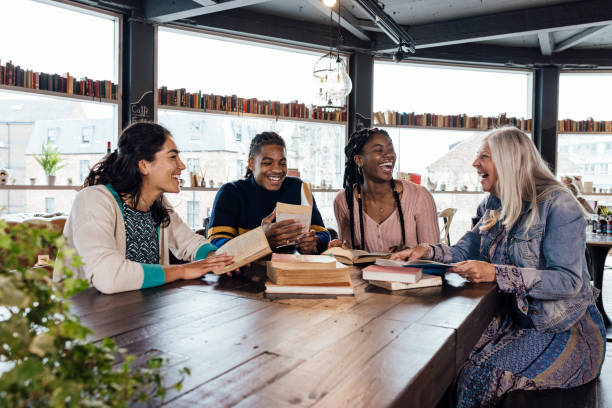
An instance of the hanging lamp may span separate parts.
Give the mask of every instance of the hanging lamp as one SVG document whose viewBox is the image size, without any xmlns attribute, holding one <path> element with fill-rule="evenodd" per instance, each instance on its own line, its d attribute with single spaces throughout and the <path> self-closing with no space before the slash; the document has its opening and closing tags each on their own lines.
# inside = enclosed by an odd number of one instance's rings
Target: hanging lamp
<svg viewBox="0 0 612 408">
<path fill-rule="evenodd" d="M 333 39 L 331 32 L 333 25 L 333 9 L 330 8 L 330 51 L 318 59 L 315 64 L 313 70 L 313 76 L 315 80 L 317 105 L 322 108 L 327 109 L 344 109 L 346 105 L 346 98 L 352 89 L 352 82 L 348 74 L 344 60 L 341 58 L 339 49 L 342 41 L 342 37 L 340 27 L 340 3 L 338 0 L 338 20 L 337 24 L 338 36 L 338 44 L 335 50 L 332 45 Z"/>
</svg>

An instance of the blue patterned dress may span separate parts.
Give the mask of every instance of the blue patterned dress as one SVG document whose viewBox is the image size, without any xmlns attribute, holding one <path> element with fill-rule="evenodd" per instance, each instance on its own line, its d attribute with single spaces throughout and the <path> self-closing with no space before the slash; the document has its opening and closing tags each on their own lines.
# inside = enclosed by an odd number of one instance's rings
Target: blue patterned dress
<svg viewBox="0 0 612 408">
<path fill-rule="evenodd" d="M 472 351 L 468 360 L 462 368 L 457 381 L 457 407 L 490 407 L 499 402 L 502 395 L 511 391 L 522 390 L 534 390 L 556 388 L 570 388 L 584 384 L 594 379 L 599 375 L 606 348 L 606 332 L 601 316 L 594 305 L 590 305 L 582 317 L 568 330 L 556 333 L 541 331 L 535 329 L 530 319 L 516 308 L 515 294 L 499 293 L 502 298 L 502 309 L 493 319 Z M 494 241 L 490 251 L 490 263 L 498 265 L 509 265 L 505 242 L 507 235 L 504 231 Z M 497 268 L 496 275 L 498 279 L 513 281 L 518 285 L 521 278 L 516 268 L 506 267 Z"/>
<path fill-rule="evenodd" d="M 148 264 L 160 264 L 159 242 L 158 227 L 153 219 L 151 211 L 143 212 L 128 206 L 124 201 L 123 206 L 126 235 L 126 258 L 131 261 Z"/>
</svg>

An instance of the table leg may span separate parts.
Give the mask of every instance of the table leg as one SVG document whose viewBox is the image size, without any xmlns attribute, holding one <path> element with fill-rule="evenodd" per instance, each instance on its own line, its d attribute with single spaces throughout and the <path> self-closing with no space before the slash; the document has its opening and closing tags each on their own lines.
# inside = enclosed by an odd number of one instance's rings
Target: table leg
<svg viewBox="0 0 612 408">
<path fill-rule="evenodd" d="M 591 255 L 594 277 L 594 286 L 600 290 L 600 293 L 596 302 L 597 307 L 603 318 L 604 324 L 607 329 L 607 337 L 608 341 L 612 341 L 612 328 L 610 320 L 605 311 L 602 300 L 603 294 L 603 290 L 602 290 L 605 261 L 610 248 L 602 246 L 588 246 Z"/>
</svg>

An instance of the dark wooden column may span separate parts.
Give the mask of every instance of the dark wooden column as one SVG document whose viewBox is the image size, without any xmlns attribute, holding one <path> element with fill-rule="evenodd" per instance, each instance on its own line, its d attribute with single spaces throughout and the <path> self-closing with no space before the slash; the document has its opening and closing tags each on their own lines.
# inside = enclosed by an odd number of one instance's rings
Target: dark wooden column
<svg viewBox="0 0 612 408">
<path fill-rule="evenodd" d="M 553 172 L 556 172 L 557 162 L 557 128 L 558 106 L 559 72 L 559 67 L 535 68 L 534 84 L 533 131 L 534 143 Z"/>
<path fill-rule="evenodd" d="M 155 76 L 156 55 L 155 27 L 151 24 L 131 18 L 124 23 L 123 74 L 123 110 L 122 115 L 124 127 L 135 121 L 154 121 Z"/>
<path fill-rule="evenodd" d="M 357 129 L 364 127 L 371 127 L 372 123 L 373 85 L 373 58 L 370 54 L 355 53 L 350 56 L 350 67 L 349 72 L 353 85 L 353 89 L 349 95 L 348 110 L 348 130 L 349 136 Z"/>
</svg>

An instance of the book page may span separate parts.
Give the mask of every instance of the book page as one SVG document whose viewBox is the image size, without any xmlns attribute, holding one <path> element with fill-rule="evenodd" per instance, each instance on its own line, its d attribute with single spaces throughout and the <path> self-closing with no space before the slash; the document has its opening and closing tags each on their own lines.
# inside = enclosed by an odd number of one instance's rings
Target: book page
<svg viewBox="0 0 612 408">
<path fill-rule="evenodd" d="M 225 254 L 234 256 L 233 263 L 221 269 L 213 271 L 217 275 L 232 271 L 246 264 L 256 260 L 272 252 L 269 245 L 262 227 L 259 227 L 238 236 L 226 242 L 221 248 L 216 251 L 216 254 Z"/>
<path fill-rule="evenodd" d="M 276 206 L 276 222 L 293 219 L 296 220 L 296 223 L 304 225 L 303 233 L 307 233 L 310 229 L 311 219 L 312 215 L 312 207 L 304 205 L 297 205 L 289 204 L 278 202 Z"/>
<path fill-rule="evenodd" d="M 336 262 L 334 257 L 327 256 L 323 255 L 315 255 L 293 254 L 282 254 L 274 253 L 271 258 L 271 262 L 290 263 L 321 263 L 328 264 L 334 262 Z"/>
</svg>

